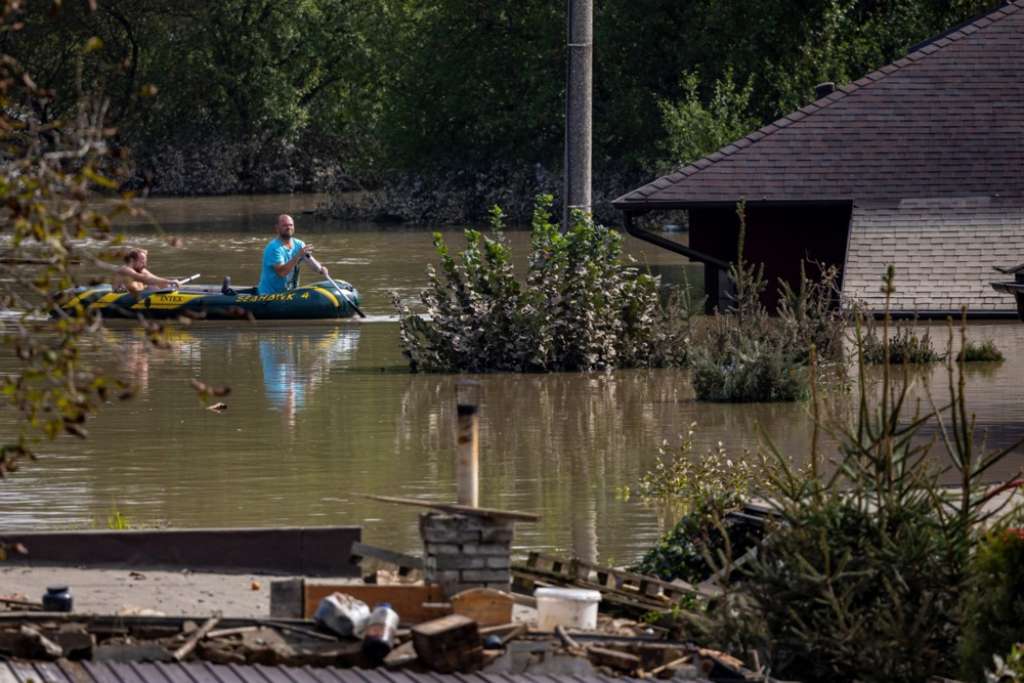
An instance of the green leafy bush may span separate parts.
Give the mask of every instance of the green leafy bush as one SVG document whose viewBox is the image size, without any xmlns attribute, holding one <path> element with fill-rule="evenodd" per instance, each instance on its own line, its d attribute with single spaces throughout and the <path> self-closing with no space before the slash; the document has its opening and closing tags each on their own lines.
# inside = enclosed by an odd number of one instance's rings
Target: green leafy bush
<svg viewBox="0 0 1024 683">
<path fill-rule="evenodd" d="M 957 361 L 972 362 L 999 362 L 1004 360 L 1004 356 L 992 340 L 987 340 L 980 343 L 968 341 L 957 354 Z"/>
<path fill-rule="evenodd" d="M 413 370 L 451 372 L 592 370 L 610 368 L 683 365 L 687 358 L 689 309 L 685 302 L 672 297 L 668 306 L 659 301 L 657 280 L 622 258 L 622 236 L 616 231 L 597 225 L 582 212 L 574 212 L 570 229 L 563 233 L 550 219 L 551 196 L 540 197 L 533 215 L 531 249 L 525 282 L 515 276 L 500 210 L 493 210 L 490 237 L 476 230 L 466 230 L 467 249 L 454 257 L 439 233 L 434 233 L 434 244 L 441 261 L 440 272 L 428 267 L 429 285 L 420 295 L 426 315 L 417 315 L 398 301 L 401 344 Z"/>
<path fill-rule="evenodd" d="M 962 649 L 962 670 L 964 677 L 970 680 L 980 680 L 986 666 L 990 666 L 993 656 L 1008 652 L 1012 646 L 1024 638 L 1024 529 L 1009 529 L 989 533 L 980 545 L 972 562 L 973 588 L 968 597 L 965 611 L 966 619 Z"/>
</svg>

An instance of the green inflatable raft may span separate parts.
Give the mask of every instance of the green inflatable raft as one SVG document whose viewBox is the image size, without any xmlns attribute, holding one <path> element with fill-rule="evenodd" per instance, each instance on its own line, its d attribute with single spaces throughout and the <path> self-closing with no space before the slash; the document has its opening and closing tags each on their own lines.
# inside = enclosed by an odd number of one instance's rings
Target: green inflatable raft
<svg viewBox="0 0 1024 683">
<path fill-rule="evenodd" d="M 294 288 L 282 293 L 259 295 L 254 288 L 233 290 L 226 284 L 222 287 L 198 285 L 186 285 L 177 290 L 145 290 L 136 296 L 130 293 L 112 291 L 110 285 L 76 288 L 62 293 L 58 300 L 58 306 L 65 314 L 78 315 L 84 312 L 98 312 L 105 318 L 137 318 L 140 314 L 145 317 L 159 319 L 186 317 L 193 319 L 218 320 L 254 319 L 259 320 L 328 319 L 350 318 L 354 315 L 360 302 L 358 291 L 347 282 L 336 280 L 318 282 Z"/>
</svg>

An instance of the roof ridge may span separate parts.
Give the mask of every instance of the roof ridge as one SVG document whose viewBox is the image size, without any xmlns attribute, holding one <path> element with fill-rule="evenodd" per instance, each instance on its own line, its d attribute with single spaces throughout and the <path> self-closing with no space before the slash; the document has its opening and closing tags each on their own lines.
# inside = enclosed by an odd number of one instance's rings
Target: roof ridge
<svg viewBox="0 0 1024 683">
<path fill-rule="evenodd" d="M 706 168 L 807 117 L 888 76 L 905 68 L 953 43 L 973 34 L 1018 11 L 1024 11 L 1024 0 L 1006 0 L 1005 4 L 921 43 L 915 44 L 914 49 L 902 57 L 872 71 L 853 82 L 836 87 L 832 93 L 807 104 L 752 132 L 684 166 L 614 200 L 614 204 L 651 186 L 661 183 L 673 184 L 677 181 L 691 176 Z"/>
</svg>

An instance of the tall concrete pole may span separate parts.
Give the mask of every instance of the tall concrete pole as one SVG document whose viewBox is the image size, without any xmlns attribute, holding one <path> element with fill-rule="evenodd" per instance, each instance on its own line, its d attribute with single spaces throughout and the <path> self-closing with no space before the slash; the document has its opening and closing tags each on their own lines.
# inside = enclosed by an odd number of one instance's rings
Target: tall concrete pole
<svg viewBox="0 0 1024 683">
<path fill-rule="evenodd" d="M 592 70 L 593 40 L 593 0 L 568 0 L 567 13 L 568 55 L 566 93 L 565 161 L 563 229 L 568 229 L 570 212 L 574 207 L 589 212 L 591 208 Z"/>
</svg>

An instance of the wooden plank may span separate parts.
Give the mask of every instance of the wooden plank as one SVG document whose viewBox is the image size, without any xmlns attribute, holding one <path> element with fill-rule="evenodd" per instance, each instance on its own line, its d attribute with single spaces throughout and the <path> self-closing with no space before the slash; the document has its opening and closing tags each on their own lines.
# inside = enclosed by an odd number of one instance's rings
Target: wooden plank
<svg viewBox="0 0 1024 683">
<path fill-rule="evenodd" d="M 509 511 L 489 508 L 475 507 L 450 503 L 441 503 L 415 499 L 375 495 L 366 495 L 362 497 L 374 500 L 398 504 L 435 509 L 440 511 L 458 514 L 464 514 L 528 522 L 535 522 L 540 520 L 540 516 L 536 514 L 517 511 Z"/>
<path fill-rule="evenodd" d="M 180 662 L 193 651 L 200 640 L 204 637 L 215 627 L 219 620 L 219 615 L 210 618 L 189 637 L 184 644 L 175 651 L 172 656 L 174 660 Z"/>
<path fill-rule="evenodd" d="M 451 596 L 450 601 L 454 614 L 463 615 L 477 622 L 478 626 L 483 627 L 506 624 L 512 621 L 513 599 L 507 594 L 497 590 L 488 588 L 472 588 Z"/>
<path fill-rule="evenodd" d="M 402 624 L 417 624 L 450 614 L 451 608 L 440 586 L 436 585 L 386 585 L 340 584 L 306 580 L 304 602 L 304 616 L 311 617 L 315 612 L 320 600 L 335 592 L 347 594 L 365 602 L 370 607 L 382 602 L 388 602 L 398 614 Z M 427 603 L 438 603 L 431 606 Z"/>
</svg>

